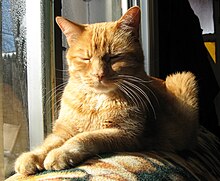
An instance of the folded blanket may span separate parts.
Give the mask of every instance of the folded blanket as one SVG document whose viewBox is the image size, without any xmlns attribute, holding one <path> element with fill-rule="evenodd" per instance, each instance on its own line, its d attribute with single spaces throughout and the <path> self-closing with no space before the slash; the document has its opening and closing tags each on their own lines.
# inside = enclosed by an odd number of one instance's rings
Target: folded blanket
<svg viewBox="0 0 220 181">
<path fill-rule="evenodd" d="M 94 181 L 98 180 L 105 181 L 118 180 L 125 181 L 148 180 L 152 181 L 165 180 L 184 180 L 191 181 L 202 180 L 213 181 L 220 180 L 220 142 L 217 137 L 216 137 L 205 129 L 201 127 L 199 137 L 199 143 L 196 149 L 193 151 L 182 152 L 177 154 L 165 152 L 143 152 L 139 153 L 135 152 L 126 152 L 106 154 L 98 155 L 86 161 L 77 167 L 70 169 L 58 171 L 46 171 L 27 177 L 17 174 L 16 174 L 5 181 L 29 181 L 33 180 L 40 181 L 53 180 L 60 181 L 64 180 L 75 181 Z"/>
</svg>

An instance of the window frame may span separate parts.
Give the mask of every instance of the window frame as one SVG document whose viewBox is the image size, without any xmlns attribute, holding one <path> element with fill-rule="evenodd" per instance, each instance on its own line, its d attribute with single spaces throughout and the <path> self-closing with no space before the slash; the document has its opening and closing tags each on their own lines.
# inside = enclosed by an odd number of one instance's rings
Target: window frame
<svg viewBox="0 0 220 181">
<path fill-rule="evenodd" d="M 44 136 L 43 119 L 43 104 L 42 99 L 43 95 L 42 86 L 43 75 L 42 58 L 42 51 L 41 47 L 42 47 L 41 35 L 42 31 L 41 26 L 42 22 L 41 21 L 41 7 L 41 1 L 36 1 L 26 0 L 26 24 L 27 32 L 26 36 L 27 40 L 27 75 L 28 97 L 28 109 L 29 127 L 29 131 L 30 149 L 32 149 L 36 146 L 43 141 Z"/>
<path fill-rule="evenodd" d="M 26 20 L 27 36 L 26 34 L 27 42 L 27 76 L 28 98 L 28 110 L 29 130 L 30 150 L 34 149 L 35 147 L 40 145 L 43 141 L 46 135 L 51 132 L 52 126 L 53 112 L 54 98 L 54 94 L 53 89 L 56 85 L 55 78 L 54 46 L 54 5 L 54 1 L 46 1 L 40 0 L 36 1 L 26 0 Z"/>
<path fill-rule="evenodd" d="M 4 135 L 3 134 L 3 105 L 2 107 L 3 101 L 3 94 L 2 96 L 3 88 L 3 66 L 1 66 L 2 62 L 2 46 L 0 46 L 0 51 L 1 55 L 0 62 L 0 135 Z M 4 143 L 3 138 L 4 140 L 3 136 L 1 136 L 0 139 L 0 180 L 4 180 L 5 176 L 4 169 Z M 0 23 L 0 42 L 2 42 L 2 23 Z M 0 0 L 0 14 L 2 14 L 2 3 Z M 0 22 L 2 22 L 2 16 L 0 16 Z"/>
<path fill-rule="evenodd" d="M 142 11 L 141 24 L 141 39 L 143 48 L 144 53 L 145 57 L 145 69 L 148 75 L 154 76 L 158 76 L 159 74 L 159 58 L 158 54 L 155 53 L 158 52 L 159 47 L 158 46 L 158 15 L 157 6 L 158 0 L 148 0 L 146 1 L 140 1 L 140 6 Z"/>
</svg>

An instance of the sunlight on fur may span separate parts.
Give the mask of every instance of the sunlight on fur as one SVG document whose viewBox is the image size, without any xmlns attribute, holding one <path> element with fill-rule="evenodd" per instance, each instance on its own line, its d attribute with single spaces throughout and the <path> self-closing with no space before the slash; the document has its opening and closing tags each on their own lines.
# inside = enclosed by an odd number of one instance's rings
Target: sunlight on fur
<svg viewBox="0 0 220 181">
<path fill-rule="evenodd" d="M 57 23 L 67 39 L 69 46 L 67 57 L 69 69 L 69 79 L 62 96 L 59 116 L 54 125 L 52 134 L 47 137 L 42 145 L 30 152 L 24 153 L 18 158 L 15 164 L 15 168 L 16 172 L 27 175 L 33 174 L 42 170 L 59 170 L 73 167 L 88 158 L 95 155 L 103 153 L 119 151 L 135 151 L 150 150 L 179 151 L 187 149 L 192 149 L 196 143 L 197 137 L 198 117 L 197 84 L 195 80 L 195 76 L 189 72 L 178 73 L 171 75 L 164 81 L 147 75 L 144 69 L 144 58 L 142 49 L 139 40 L 140 11 L 139 7 L 132 7 L 117 22 L 101 23 L 86 25 L 77 24 L 61 17 L 56 18 Z"/>
</svg>

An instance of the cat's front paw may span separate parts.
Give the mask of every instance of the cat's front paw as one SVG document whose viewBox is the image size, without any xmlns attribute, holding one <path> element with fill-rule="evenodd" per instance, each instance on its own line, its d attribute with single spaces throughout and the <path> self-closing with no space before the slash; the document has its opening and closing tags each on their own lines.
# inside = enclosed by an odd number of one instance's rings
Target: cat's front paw
<svg viewBox="0 0 220 181">
<path fill-rule="evenodd" d="M 79 151 L 75 150 L 72 152 L 68 151 L 70 150 L 65 150 L 61 148 L 58 148 L 51 151 L 49 153 L 45 159 L 44 162 L 44 166 L 46 170 L 60 170 L 70 168 L 74 166 L 78 163 L 82 161 L 83 160 L 83 156 L 81 155 Z"/>
<path fill-rule="evenodd" d="M 39 159 L 38 159 L 37 155 L 36 155 L 31 152 L 26 152 L 28 153 L 23 153 L 23 154 L 19 156 L 15 163 L 15 171 L 18 173 L 25 175 L 31 175 L 37 173 L 38 171 L 43 169 L 42 167 L 42 163 L 39 163 Z"/>
</svg>

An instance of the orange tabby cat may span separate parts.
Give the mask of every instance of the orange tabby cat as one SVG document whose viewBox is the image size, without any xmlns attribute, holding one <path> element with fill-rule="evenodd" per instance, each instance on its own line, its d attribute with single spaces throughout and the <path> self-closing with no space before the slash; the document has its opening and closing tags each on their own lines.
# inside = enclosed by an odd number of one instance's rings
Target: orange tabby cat
<svg viewBox="0 0 220 181">
<path fill-rule="evenodd" d="M 119 151 L 161 150 L 176 151 L 192 148 L 196 142 L 197 132 L 197 87 L 194 75 L 188 72 L 178 73 L 170 76 L 164 81 L 151 77 L 146 75 L 144 68 L 144 59 L 142 49 L 138 39 L 140 16 L 140 9 L 137 7 L 133 7 L 116 22 L 102 23 L 87 25 L 80 25 L 72 22 L 61 17 L 57 17 L 56 21 L 66 37 L 70 48 L 68 49 L 67 57 L 69 68 L 69 80 L 62 97 L 59 117 L 53 128 L 53 133 L 49 135 L 41 146 L 30 152 L 22 154 L 17 160 L 15 166 L 15 170 L 24 175 L 33 174 L 42 169 L 51 170 L 57 170 L 72 167 L 91 156 L 101 153 Z"/>
</svg>

